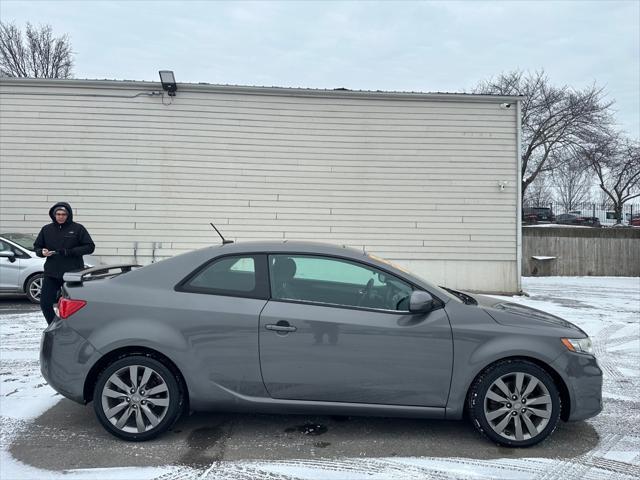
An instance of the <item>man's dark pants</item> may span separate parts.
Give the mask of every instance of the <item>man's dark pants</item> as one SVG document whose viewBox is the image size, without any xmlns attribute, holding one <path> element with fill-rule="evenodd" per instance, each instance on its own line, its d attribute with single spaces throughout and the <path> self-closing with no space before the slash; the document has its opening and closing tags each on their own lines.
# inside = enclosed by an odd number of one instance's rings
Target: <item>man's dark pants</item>
<svg viewBox="0 0 640 480">
<path fill-rule="evenodd" d="M 42 312 L 48 324 L 52 322 L 55 317 L 55 313 L 52 306 L 57 302 L 59 290 L 65 282 L 61 279 L 44 275 L 43 279 L 40 302 Z"/>
</svg>

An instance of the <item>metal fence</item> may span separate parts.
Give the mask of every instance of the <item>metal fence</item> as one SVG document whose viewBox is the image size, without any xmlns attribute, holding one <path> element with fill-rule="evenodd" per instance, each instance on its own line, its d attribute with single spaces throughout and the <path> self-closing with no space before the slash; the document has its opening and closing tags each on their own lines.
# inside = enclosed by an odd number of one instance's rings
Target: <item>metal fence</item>
<svg viewBox="0 0 640 480">
<path fill-rule="evenodd" d="M 617 223 L 614 209 L 610 204 L 602 203 L 584 202 L 572 206 L 572 209 L 566 209 L 562 204 L 556 203 L 543 204 L 527 203 L 523 204 L 523 209 L 540 208 L 550 208 L 554 216 L 565 213 L 572 213 L 580 216 L 591 217 L 597 217 L 602 225 L 613 225 Z M 630 222 L 631 218 L 640 216 L 640 203 L 635 204 L 628 203 L 623 206 L 622 215 L 622 223 L 626 225 Z"/>
</svg>

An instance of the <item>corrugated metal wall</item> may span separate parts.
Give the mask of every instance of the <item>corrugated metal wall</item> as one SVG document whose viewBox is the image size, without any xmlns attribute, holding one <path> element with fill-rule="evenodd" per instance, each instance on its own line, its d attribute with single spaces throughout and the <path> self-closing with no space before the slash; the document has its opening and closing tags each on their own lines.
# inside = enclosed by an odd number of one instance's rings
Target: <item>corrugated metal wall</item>
<svg viewBox="0 0 640 480">
<path fill-rule="evenodd" d="M 208 222 L 213 221 L 228 237 L 239 241 L 262 239 L 310 239 L 361 247 L 413 268 L 418 273 L 454 287 L 490 291 L 514 291 L 518 289 L 516 240 L 517 224 L 517 109 L 501 109 L 499 99 L 459 96 L 371 94 L 301 90 L 193 86 L 181 85 L 176 98 L 147 95 L 159 87 L 152 83 L 72 81 L 24 81 L 0 80 L 0 230 L 35 232 L 48 220 L 47 209 L 55 201 L 66 200 L 76 209 L 76 220 L 88 227 L 98 246 L 95 254 L 108 261 L 130 260 L 135 256 L 143 263 L 220 241 Z M 509 182 L 503 192 L 497 184 Z"/>
</svg>

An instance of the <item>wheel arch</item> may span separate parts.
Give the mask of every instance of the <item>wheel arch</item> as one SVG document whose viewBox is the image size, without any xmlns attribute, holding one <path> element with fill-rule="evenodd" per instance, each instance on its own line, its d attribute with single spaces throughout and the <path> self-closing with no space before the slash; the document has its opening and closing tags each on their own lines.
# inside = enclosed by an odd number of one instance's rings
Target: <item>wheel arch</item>
<svg viewBox="0 0 640 480">
<path fill-rule="evenodd" d="M 85 379 L 83 390 L 83 398 L 86 403 L 93 401 L 93 391 L 99 375 L 108 365 L 117 360 L 131 356 L 138 355 L 147 356 L 163 363 L 177 378 L 179 387 L 184 395 L 185 412 L 189 410 L 189 391 L 186 382 L 182 373 L 175 363 L 170 358 L 154 349 L 148 347 L 136 346 L 128 346 L 116 349 L 102 356 L 91 368 Z"/>
<path fill-rule="evenodd" d="M 32 278 L 38 275 L 44 275 L 44 271 L 37 271 L 28 275 L 25 279 L 22 285 L 22 289 L 23 293 L 27 293 L 27 285 Z"/>
<path fill-rule="evenodd" d="M 465 403 L 467 402 L 471 389 L 478 378 L 480 376 L 490 368 L 495 365 L 507 361 L 527 361 L 536 365 L 542 369 L 551 376 L 559 392 L 561 401 L 561 410 L 560 417 L 563 421 L 567 421 L 570 417 L 571 409 L 571 397 L 566 383 L 559 373 L 547 363 L 536 358 L 527 356 L 511 356 L 498 359 L 491 362 L 480 369 L 467 386 L 465 396 Z M 462 412 L 466 416 L 466 407 Z"/>
</svg>

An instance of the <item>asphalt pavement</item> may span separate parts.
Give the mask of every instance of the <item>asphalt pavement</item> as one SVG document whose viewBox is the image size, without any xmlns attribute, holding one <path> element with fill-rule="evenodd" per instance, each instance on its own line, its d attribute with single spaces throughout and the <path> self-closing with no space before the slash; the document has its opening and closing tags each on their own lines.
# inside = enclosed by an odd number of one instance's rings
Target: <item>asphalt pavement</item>
<svg viewBox="0 0 640 480">
<path fill-rule="evenodd" d="M 194 468 L 205 468 L 222 461 L 257 460 L 317 459 L 398 457 L 459 457 L 488 460 L 506 458 L 548 458 L 567 460 L 582 456 L 598 443 L 598 435 L 592 426 L 585 422 L 562 424 L 552 437 L 538 446 L 526 449 L 501 448 L 480 437 L 467 422 L 387 418 L 318 416 L 225 414 L 198 413 L 182 418 L 172 430 L 155 440 L 141 443 L 125 442 L 110 435 L 100 426 L 94 415 L 92 405 L 83 406 L 62 398 L 55 406 L 33 421 L 14 438 L 9 450 L 14 458 L 29 465 L 48 470 L 142 466 L 182 465 Z"/>
<path fill-rule="evenodd" d="M 462 457 L 471 459 L 536 458 L 573 459 L 593 449 L 599 440 L 595 429 L 587 422 L 562 424 L 551 438 L 540 445 L 526 449 L 511 449 L 499 447 L 484 439 L 465 421 L 420 420 L 399 418 L 281 415 L 259 415 L 216 413 L 193 413 L 182 418 L 171 431 L 152 441 L 140 443 L 125 442 L 108 434 L 96 420 L 92 404 L 82 406 L 60 396 L 60 401 L 40 416 L 18 428 L 9 445 L 10 454 L 21 462 L 41 469 L 58 471 L 70 469 L 176 465 L 202 469 L 221 461 L 262 460 L 404 457 Z M 0 298 L 0 316 L 38 311 L 39 307 L 20 297 Z"/>
</svg>

